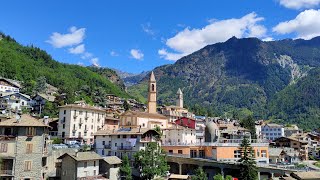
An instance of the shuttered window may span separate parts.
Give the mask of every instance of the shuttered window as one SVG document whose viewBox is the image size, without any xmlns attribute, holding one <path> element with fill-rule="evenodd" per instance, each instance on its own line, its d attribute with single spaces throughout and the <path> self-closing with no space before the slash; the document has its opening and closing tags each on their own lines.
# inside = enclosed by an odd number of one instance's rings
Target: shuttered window
<svg viewBox="0 0 320 180">
<path fill-rule="evenodd" d="M 26 153 L 28 154 L 32 153 L 33 149 L 33 144 L 27 144 L 26 147 Z"/>
<path fill-rule="evenodd" d="M 32 167 L 32 162 L 30 161 L 25 161 L 25 166 L 24 171 L 31 171 Z"/>
<path fill-rule="evenodd" d="M 7 152 L 8 148 L 8 144 L 6 143 L 1 143 L 0 146 L 0 152 L 5 153 L 3 152 Z"/>
</svg>

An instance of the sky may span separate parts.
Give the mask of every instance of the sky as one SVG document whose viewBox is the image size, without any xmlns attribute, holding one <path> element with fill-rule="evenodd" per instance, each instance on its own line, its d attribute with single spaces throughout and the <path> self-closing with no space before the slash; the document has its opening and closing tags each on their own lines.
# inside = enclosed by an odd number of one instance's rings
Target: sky
<svg viewBox="0 0 320 180">
<path fill-rule="evenodd" d="M 75 0 L 64 1 L 60 0 L 51 1 L 29 0 L 22 1 L 14 0 L 1 1 L 0 8 L 0 31 L 15 38 L 18 42 L 24 45 L 33 45 L 45 50 L 57 61 L 84 66 L 94 65 L 98 66 L 118 69 L 126 72 L 137 73 L 149 70 L 161 65 L 174 63 L 178 59 L 202 48 L 207 45 L 225 41 L 233 36 L 240 38 L 249 37 L 257 37 L 264 41 L 277 40 L 287 38 L 295 38 L 309 39 L 320 35 L 320 0 L 200 0 L 152 0 L 107 0 L 97 0 L 93 1 Z"/>
</svg>

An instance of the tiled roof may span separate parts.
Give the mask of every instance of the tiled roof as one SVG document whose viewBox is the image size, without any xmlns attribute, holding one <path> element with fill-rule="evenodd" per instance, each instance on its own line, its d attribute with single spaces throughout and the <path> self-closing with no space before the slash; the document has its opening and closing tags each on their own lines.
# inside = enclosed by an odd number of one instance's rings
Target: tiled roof
<svg viewBox="0 0 320 180">
<path fill-rule="evenodd" d="M 19 122 L 18 123 L 15 117 L 5 120 L 1 122 L 0 121 L 0 126 L 12 126 L 29 127 L 48 127 L 48 125 L 45 125 L 42 121 L 35 118 L 29 115 L 25 114 L 23 114 L 19 120 Z"/>
<path fill-rule="evenodd" d="M 51 102 L 53 102 L 54 101 L 56 97 L 54 96 L 41 93 L 38 94 L 38 95 L 43 98 Z"/>
<path fill-rule="evenodd" d="M 101 111 L 105 112 L 105 109 L 100 107 L 96 107 L 87 105 L 83 105 L 73 104 L 69 104 L 67 105 L 59 106 L 59 108 L 71 108 L 86 109 L 98 111 Z"/>
<path fill-rule="evenodd" d="M 88 151 L 86 152 L 82 152 L 66 153 L 59 157 L 58 159 L 62 159 L 67 155 L 71 157 L 77 161 L 81 161 L 96 160 L 102 159 L 102 157 L 98 154 L 92 151 Z"/>
<path fill-rule="evenodd" d="M 116 156 L 106 156 L 108 157 L 104 157 L 103 160 L 107 162 L 107 163 L 111 165 L 116 164 L 121 164 L 122 163 L 121 159 Z"/>
<path fill-rule="evenodd" d="M 140 111 L 128 111 L 124 112 L 121 116 L 131 116 L 142 117 L 147 118 L 162 119 L 166 119 L 168 118 L 160 114 L 156 113 L 138 112 Z"/>
<path fill-rule="evenodd" d="M 95 135 L 126 135 L 139 134 L 143 134 L 149 131 L 155 131 L 153 132 L 157 133 L 155 130 L 147 128 L 130 128 L 132 129 L 128 128 L 121 128 L 123 129 L 113 130 L 107 130 L 109 129 L 104 130 L 100 130 L 95 133 Z"/>
<path fill-rule="evenodd" d="M 270 156 L 280 156 L 280 155 L 283 151 L 283 149 L 279 148 L 270 148 L 268 149 L 269 155 Z"/>
</svg>

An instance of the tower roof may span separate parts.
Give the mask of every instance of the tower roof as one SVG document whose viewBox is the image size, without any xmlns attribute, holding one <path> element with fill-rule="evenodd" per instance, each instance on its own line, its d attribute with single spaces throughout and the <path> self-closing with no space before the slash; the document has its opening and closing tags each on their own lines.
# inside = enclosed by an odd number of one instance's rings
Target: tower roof
<svg viewBox="0 0 320 180">
<path fill-rule="evenodd" d="M 154 72 L 152 70 L 149 81 L 151 82 L 155 82 L 156 80 L 154 74 Z"/>
<path fill-rule="evenodd" d="M 180 88 L 179 88 L 177 92 L 177 94 L 183 94 Z"/>
</svg>

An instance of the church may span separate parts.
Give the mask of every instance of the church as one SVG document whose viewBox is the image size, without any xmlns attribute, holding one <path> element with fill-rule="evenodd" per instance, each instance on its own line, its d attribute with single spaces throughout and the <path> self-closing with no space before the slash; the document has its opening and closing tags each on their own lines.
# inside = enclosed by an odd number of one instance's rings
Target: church
<svg viewBox="0 0 320 180">
<path fill-rule="evenodd" d="M 153 72 L 152 71 L 149 79 L 148 94 L 148 105 L 147 112 L 129 111 L 127 111 L 120 116 L 120 122 L 119 127 L 128 128 L 147 128 L 152 129 L 158 126 L 162 129 L 167 128 L 168 126 L 168 119 L 166 116 L 162 115 L 157 112 L 157 95 L 156 80 Z"/>
</svg>

